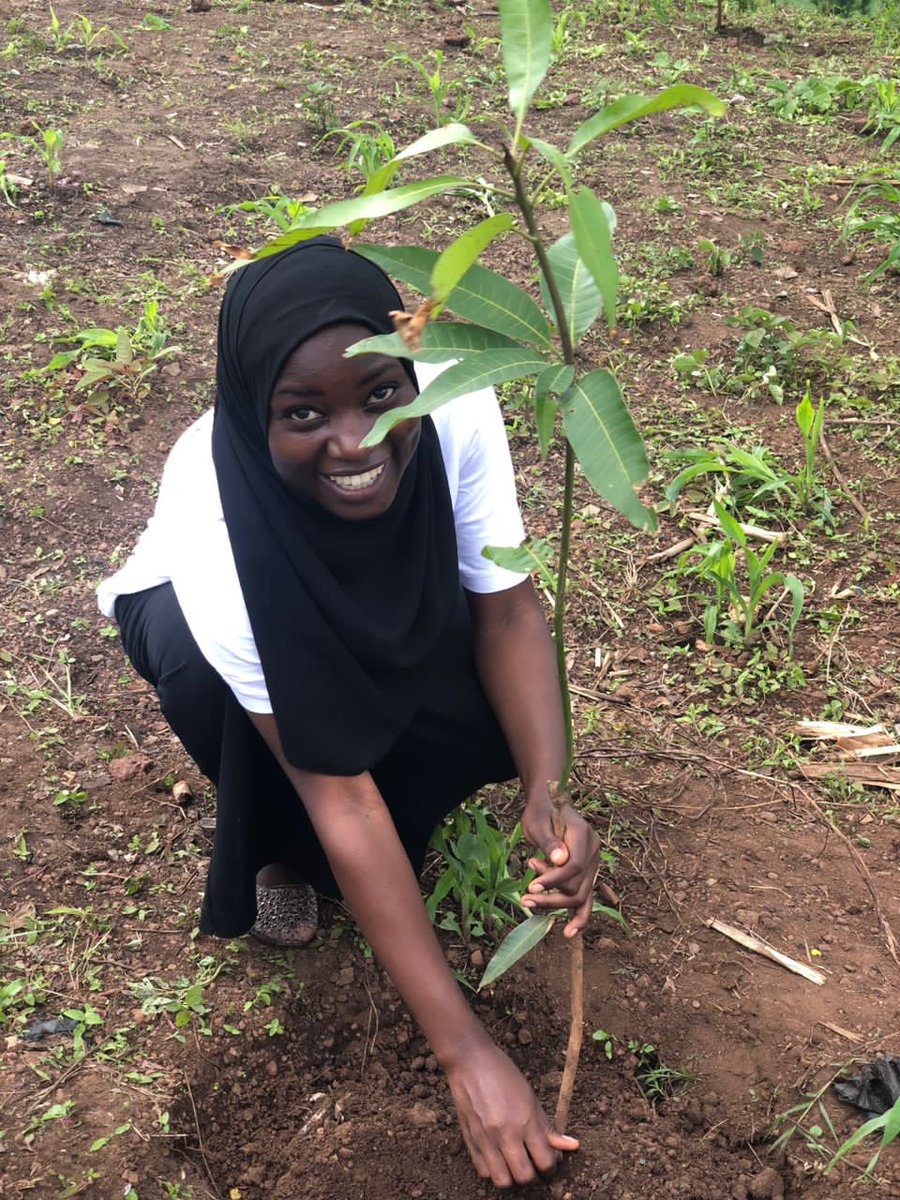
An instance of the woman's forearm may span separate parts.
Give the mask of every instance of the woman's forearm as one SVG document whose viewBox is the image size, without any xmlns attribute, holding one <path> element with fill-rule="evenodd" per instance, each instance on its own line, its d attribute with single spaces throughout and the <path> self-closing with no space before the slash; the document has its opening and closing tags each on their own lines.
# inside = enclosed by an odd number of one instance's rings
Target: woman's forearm
<svg viewBox="0 0 900 1200">
<path fill-rule="evenodd" d="M 474 626 L 476 661 L 480 680 L 505 734 L 526 794 L 535 789 L 545 789 L 548 781 L 560 779 L 565 757 L 565 733 L 554 646 L 542 610 L 530 580 L 506 592 L 469 596 Z"/>
<path fill-rule="evenodd" d="M 472 1047 L 490 1040 L 465 1000 L 447 964 L 426 913 L 418 884 L 389 812 L 371 776 L 337 777 L 314 775 L 296 770 L 283 759 L 272 717 L 252 717 L 273 750 L 305 805 L 348 909 L 417 1022 L 442 1066 L 448 1070 Z"/>
</svg>

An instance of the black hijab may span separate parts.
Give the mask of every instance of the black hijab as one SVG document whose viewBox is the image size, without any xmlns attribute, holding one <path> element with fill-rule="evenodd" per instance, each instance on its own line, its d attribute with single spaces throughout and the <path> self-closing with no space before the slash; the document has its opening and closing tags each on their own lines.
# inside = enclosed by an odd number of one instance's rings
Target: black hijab
<svg viewBox="0 0 900 1200">
<path fill-rule="evenodd" d="M 286 362 L 298 345 L 326 327 L 350 322 L 380 333 L 394 328 L 387 312 L 403 307 L 396 290 L 380 268 L 330 238 L 316 238 L 247 265 L 232 277 L 220 312 L 213 453 L 224 514 L 239 577 L 285 756 L 298 769 L 348 776 L 370 769 L 389 751 L 420 705 L 430 664 L 454 616 L 460 592 L 453 513 L 438 438 L 431 420 L 423 419 L 420 441 L 389 509 L 382 516 L 360 521 L 344 521 L 308 498 L 295 496 L 277 475 L 268 452 L 268 409 L 274 386 Z M 415 385 L 412 363 L 401 360 Z"/>
</svg>

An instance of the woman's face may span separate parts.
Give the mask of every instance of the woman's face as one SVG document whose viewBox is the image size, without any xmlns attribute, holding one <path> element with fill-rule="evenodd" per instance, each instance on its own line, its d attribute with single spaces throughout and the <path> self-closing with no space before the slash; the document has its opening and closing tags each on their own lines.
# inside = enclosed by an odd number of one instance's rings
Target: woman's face
<svg viewBox="0 0 900 1200">
<path fill-rule="evenodd" d="M 326 328 L 299 345 L 289 357 L 275 385 L 269 408 L 268 446 L 276 472 L 294 493 L 313 499 L 332 514 L 347 520 L 365 520 L 385 513 L 396 496 L 401 479 L 414 454 L 420 435 L 421 419 L 408 419 L 395 426 L 379 445 L 363 450 L 360 445 L 382 412 L 411 403 L 417 392 L 399 359 L 373 353 L 344 359 L 345 349 L 372 333 L 363 326 L 344 324 Z"/>
</svg>

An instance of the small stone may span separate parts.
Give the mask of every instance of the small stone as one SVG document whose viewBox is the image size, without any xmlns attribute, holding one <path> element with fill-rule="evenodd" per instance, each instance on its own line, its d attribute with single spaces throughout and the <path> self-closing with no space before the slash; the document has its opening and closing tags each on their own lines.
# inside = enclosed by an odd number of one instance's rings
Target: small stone
<svg viewBox="0 0 900 1200">
<path fill-rule="evenodd" d="M 152 769 L 152 761 L 145 755 L 137 754 L 111 759 L 107 766 L 110 778 L 117 782 L 127 782 L 146 774 Z"/>
<path fill-rule="evenodd" d="M 533 1036 L 529 1029 L 523 1026 L 518 1032 L 518 1040 L 519 1044 L 525 1046 L 529 1045 L 534 1041 Z"/>
<path fill-rule="evenodd" d="M 784 1183 L 779 1174 L 771 1167 L 767 1167 L 754 1176 L 749 1185 L 748 1192 L 752 1200 L 784 1200 Z"/>
<path fill-rule="evenodd" d="M 425 1128 L 435 1126 L 438 1120 L 437 1114 L 433 1110 L 418 1101 L 409 1112 L 408 1117 L 409 1123 L 415 1128 Z"/>
<path fill-rule="evenodd" d="M 277 1076 L 278 1072 L 278 1063 L 273 1059 L 266 1064 L 266 1073 L 271 1077 Z"/>
</svg>

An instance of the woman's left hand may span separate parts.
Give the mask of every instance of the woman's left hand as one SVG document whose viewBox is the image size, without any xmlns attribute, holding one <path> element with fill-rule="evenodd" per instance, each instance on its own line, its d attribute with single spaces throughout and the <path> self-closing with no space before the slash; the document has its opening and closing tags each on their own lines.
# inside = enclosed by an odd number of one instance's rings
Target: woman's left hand
<svg viewBox="0 0 900 1200">
<path fill-rule="evenodd" d="M 556 838 L 553 829 L 553 805 L 548 789 L 544 787 L 529 793 L 522 819 L 523 832 L 529 843 L 543 851 L 546 858 L 530 858 L 529 865 L 537 874 L 522 900 L 523 907 L 532 912 L 557 908 L 569 908 L 574 914 L 564 929 L 564 936 L 571 938 L 586 927 L 591 911 L 593 900 L 593 886 L 599 863 L 600 839 L 584 818 L 568 803 L 561 810 L 566 826 L 564 839 Z"/>
</svg>

